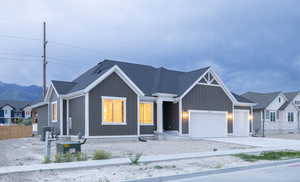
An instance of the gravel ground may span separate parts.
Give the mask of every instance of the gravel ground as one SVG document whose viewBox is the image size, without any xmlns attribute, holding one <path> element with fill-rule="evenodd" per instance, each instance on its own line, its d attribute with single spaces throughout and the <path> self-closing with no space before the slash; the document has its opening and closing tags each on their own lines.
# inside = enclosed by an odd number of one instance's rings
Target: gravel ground
<svg viewBox="0 0 300 182">
<path fill-rule="evenodd" d="M 266 137 L 273 138 L 285 139 L 300 140 L 300 134 L 298 133 L 294 134 L 279 134 L 269 135 Z"/>
<path fill-rule="evenodd" d="M 150 163 L 135 165 L 128 165 L 108 167 L 87 169 L 75 170 L 53 171 L 43 172 L 39 172 L 20 174 L 15 174 L 0 176 L 0 182 L 46 182 L 50 181 L 61 182 L 108 182 L 137 179 L 148 178 L 152 177 L 165 176 L 197 172 L 210 170 L 223 168 L 227 168 L 241 166 L 245 166 L 254 163 L 245 162 L 238 158 L 231 156 L 225 156 L 221 157 L 213 157 L 202 159 L 197 159 L 181 160 L 164 162 Z M 267 161 L 259 161 L 258 163 L 262 163 Z M 103 180 L 106 179 L 107 181 Z"/>
<path fill-rule="evenodd" d="M 143 155 L 169 154 L 184 153 L 202 152 L 211 151 L 215 148 L 219 150 L 227 150 L 236 149 L 251 148 L 248 146 L 203 140 L 182 140 L 166 141 L 148 140 L 148 142 L 126 141 L 107 141 L 94 139 L 90 139 L 86 144 L 82 146 L 82 151 L 90 156 L 91 156 L 95 150 L 100 149 L 105 150 L 111 152 L 113 157 L 127 157 L 129 153 L 138 153 L 143 152 Z M 45 144 L 40 141 L 38 137 L 34 137 L 32 138 L 13 139 L 7 140 L 0 140 L 0 144 L 1 148 L 0 153 L 0 166 L 26 165 L 33 164 L 41 163 L 43 160 L 44 152 L 44 148 Z M 52 149 L 52 154 L 55 155 L 55 145 L 53 142 Z"/>
</svg>

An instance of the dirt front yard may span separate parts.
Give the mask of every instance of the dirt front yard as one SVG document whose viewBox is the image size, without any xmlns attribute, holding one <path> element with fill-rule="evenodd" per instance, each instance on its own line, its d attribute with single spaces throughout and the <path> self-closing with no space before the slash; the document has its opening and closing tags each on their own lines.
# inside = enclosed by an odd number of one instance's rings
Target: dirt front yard
<svg viewBox="0 0 300 182">
<path fill-rule="evenodd" d="M 249 146 L 227 143 L 213 141 L 201 140 L 192 140 L 188 139 L 182 140 L 161 141 L 155 140 L 148 140 L 147 142 L 129 141 L 111 141 L 95 139 L 89 139 L 86 144 L 82 145 L 82 151 L 86 154 L 91 158 L 95 150 L 103 150 L 111 152 L 113 158 L 122 157 L 128 157 L 129 154 L 136 153 L 143 153 L 143 155 L 173 154 L 184 153 L 205 152 L 212 151 L 216 148 L 218 151 L 222 150 L 243 149 L 250 148 Z M 0 144 L 1 148 L 0 153 L 0 167 L 7 166 L 22 165 L 37 164 L 42 163 L 44 158 L 44 150 L 45 146 L 44 142 L 41 142 L 37 136 L 32 138 L 13 139 L 5 140 L 0 140 Z M 55 152 L 55 145 L 53 142 L 52 149 L 52 159 L 54 158 Z"/>
<path fill-rule="evenodd" d="M 117 182 L 125 180 L 134 180 L 138 179 L 165 176 L 184 174 L 218 169 L 227 168 L 250 165 L 255 163 L 247 162 L 233 156 L 224 156 L 222 157 L 215 157 L 196 159 L 182 160 L 162 162 L 147 163 L 143 163 L 136 165 L 128 165 L 114 166 L 98 168 L 86 169 L 70 170 L 39 172 L 22 173 L 6 175 L 0 176 L 0 182 L 47 182 L 51 181 L 60 182 Z M 258 161 L 254 164 L 266 163 L 271 161 Z"/>
</svg>

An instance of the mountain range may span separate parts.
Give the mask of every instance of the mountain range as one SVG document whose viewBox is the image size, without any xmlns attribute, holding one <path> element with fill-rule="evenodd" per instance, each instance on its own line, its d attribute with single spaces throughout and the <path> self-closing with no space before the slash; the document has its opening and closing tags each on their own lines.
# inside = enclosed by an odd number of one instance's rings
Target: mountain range
<svg viewBox="0 0 300 182">
<path fill-rule="evenodd" d="M 16 84 L 6 83 L 0 81 L 0 100 L 8 100 L 25 101 L 36 102 L 41 100 L 42 96 L 42 87 L 36 86 L 37 85 L 24 86 Z"/>
</svg>

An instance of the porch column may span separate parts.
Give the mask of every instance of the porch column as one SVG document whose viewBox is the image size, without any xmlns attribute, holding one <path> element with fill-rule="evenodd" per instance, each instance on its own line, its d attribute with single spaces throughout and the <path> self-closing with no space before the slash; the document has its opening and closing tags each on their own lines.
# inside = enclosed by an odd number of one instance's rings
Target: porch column
<svg viewBox="0 0 300 182">
<path fill-rule="evenodd" d="M 159 99 L 156 101 L 157 107 L 157 132 L 159 133 L 163 133 L 163 101 Z"/>
</svg>

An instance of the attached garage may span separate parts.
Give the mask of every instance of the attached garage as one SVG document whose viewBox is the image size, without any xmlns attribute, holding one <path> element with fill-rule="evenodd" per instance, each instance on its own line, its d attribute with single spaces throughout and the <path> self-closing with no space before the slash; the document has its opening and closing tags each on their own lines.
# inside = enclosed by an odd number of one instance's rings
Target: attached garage
<svg viewBox="0 0 300 182">
<path fill-rule="evenodd" d="M 189 124 L 190 125 L 189 130 L 190 136 L 198 138 L 199 137 L 226 137 L 227 135 L 227 112 L 223 111 L 203 111 L 197 110 L 199 111 L 190 111 Z"/>
<path fill-rule="evenodd" d="M 234 112 L 233 132 L 233 135 L 236 136 L 249 136 L 250 134 L 250 127 L 249 114 L 249 110 L 237 110 L 237 108 Z"/>
</svg>

